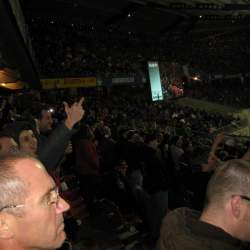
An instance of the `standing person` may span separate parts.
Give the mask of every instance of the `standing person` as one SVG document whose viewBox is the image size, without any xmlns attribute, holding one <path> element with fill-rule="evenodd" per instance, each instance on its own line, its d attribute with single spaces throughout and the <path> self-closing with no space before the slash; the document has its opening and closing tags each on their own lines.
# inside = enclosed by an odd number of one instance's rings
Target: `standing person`
<svg viewBox="0 0 250 250">
<path fill-rule="evenodd" d="M 90 209 L 92 203 L 94 199 L 98 194 L 101 181 L 100 182 L 99 162 L 99 158 L 96 147 L 95 138 L 94 134 L 89 126 L 85 125 L 82 125 L 79 130 L 75 135 L 73 140 L 74 146 L 76 166 L 75 167 L 80 181 L 80 185 L 83 196 Z"/>
<path fill-rule="evenodd" d="M 0 187 L 1 191 L 0 196 L 0 249 L 22 250 L 57 249 L 62 245 L 66 237 L 64 230 L 64 224 L 63 213 L 70 209 L 66 201 L 61 198 L 55 183 L 46 170 L 42 163 L 36 159 L 26 155 L 16 155 L 10 155 L 0 158 Z"/>
<path fill-rule="evenodd" d="M 74 133 L 74 125 L 80 121 L 84 115 L 85 112 L 82 106 L 84 99 L 83 96 L 78 103 L 77 101 L 70 106 L 64 101 L 64 105 L 66 116 L 66 120 L 60 124 L 52 131 L 52 127 L 53 123 L 52 115 L 47 106 L 42 105 L 38 106 L 35 113 L 34 112 L 35 117 L 34 121 L 36 129 L 36 134 L 38 142 L 38 150 L 37 152 L 39 160 L 41 160 L 48 170 L 54 170 L 60 163 L 64 155 L 66 149 L 73 133 Z"/>
</svg>

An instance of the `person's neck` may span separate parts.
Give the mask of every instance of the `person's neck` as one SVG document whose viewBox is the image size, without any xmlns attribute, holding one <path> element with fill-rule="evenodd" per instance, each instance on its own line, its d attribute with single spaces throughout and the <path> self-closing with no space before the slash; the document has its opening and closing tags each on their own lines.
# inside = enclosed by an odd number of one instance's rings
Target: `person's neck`
<svg viewBox="0 0 250 250">
<path fill-rule="evenodd" d="M 219 208 L 214 208 L 210 209 L 204 210 L 203 211 L 200 217 L 200 221 L 210 224 L 221 229 L 232 236 L 233 237 L 234 237 L 233 235 L 232 226 L 230 226 L 230 219 L 225 212 L 226 211 L 220 211 Z"/>
</svg>

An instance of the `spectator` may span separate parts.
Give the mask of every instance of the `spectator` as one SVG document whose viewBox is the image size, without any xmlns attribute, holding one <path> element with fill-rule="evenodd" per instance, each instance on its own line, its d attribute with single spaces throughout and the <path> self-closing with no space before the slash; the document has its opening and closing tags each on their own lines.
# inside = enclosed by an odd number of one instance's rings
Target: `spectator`
<svg viewBox="0 0 250 250">
<path fill-rule="evenodd" d="M 44 133 L 46 134 L 51 131 L 52 127 L 52 121 L 51 114 L 49 110 L 43 106 L 38 107 L 38 110 L 34 114 L 36 115 L 34 121 L 36 129 L 36 133 L 38 142 L 38 157 L 45 165 L 49 170 L 54 170 L 59 164 L 63 157 L 68 144 L 73 132 L 72 130 L 75 124 L 81 120 L 84 114 L 84 111 L 82 107 L 82 104 L 84 100 L 82 97 L 79 102 L 75 102 L 71 107 L 64 101 L 65 111 L 67 116 L 65 121 L 61 124 L 56 127 L 56 129 L 51 132 L 49 136 L 42 134 Z M 53 155 L 50 153 L 53 152 Z"/>
<path fill-rule="evenodd" d="M 8 155 L 9 153 L 18 151 L 18 146 L 14 139 L 10 136 L 9 135 L 5 135 L 3 132 L 1 135 L 0 133 L 0 156 Z"/>
<path fill-rule="evenodd" d="M 11 137 L 18 145 L 20 152 L 23 152 L 31 155 L 36 156 L 37 152 L 37 140 L 34 134 L 34 127 L 30 124 L 27 122 L 22 122 L 18 121 L 10 124 L 6 126 L 3 132 L 5 134 Z"/>
<path fill-rule="evenodd" d="M 250 236 L 248 228 L 249 208 L 249 196 L 250 185 L 249 181 L 250 175 L 250 166 L 248 162 L 241 160 L 230 160 L 216 170 L 209 182 L 207 189 L 205 207 L 201 213 L 187 208 L 180 208 L 169 213 L 163 221 L 160 238 L 157 249 L 163 250 L 180 249 L 245 249 L 243 242 L 250 241 Z"/>
<path fill-rule="evenodd" d="M 95 139 L 94 134 L 89 126 L 85 125 L 81 125 L 79 131 L 75 135 L 73 141 L 75 153 L 75 169 L 79 177 L 80 181 L 80 185 L 83 197 L 90 208 L 94 200 L 100 192 L 100 183 L 99 158 L 96 148 Z"/>
<path fill-rule="evenodd" d="M 142 160 L 144 164 L 145 173 L 144 180 L 144 187 L 147 192 L 151 194 L 156 193 L 160 191 L 164 191 L 168 189 L 168 180 L 167 171 L 166 173 L 167 168 L 164 164 L 163 158 L 161 156 L 160 151 L 158 147 L 159 143 L 158 144 L 158 139 L 156 134 L 147 134 L 145 140 L 145 146 L 142 151 Z"/>
<path fill-rule="evenodd" d="M 127 169 L 128 167 L 126 161 L 122 160 L 119 160 L 115 165 L 113 171 L 110 171 L 105 175 L 104 180 L 105 192 L 105 196 L 115 203 L 121 210 L 122 211 L 126 213 L 130 213 L 135 211 L 136 205 L 135 201 L 133 198 L 132 191 L 130 188 L 127 176 Z"/>
<path fill-rule="evenodd" d="M 0 197 L 0 212 L 1 216 L 0 235 L 0 249 L 57 249 L 62 245 L 65 239 L 63 213 L 69 209 L 69 205 L 59 196 L 57 188 L 53 180 L 48 174 L 41 162 L 29 156 L 20 155 L 1 157 L 0 164 L 0 185 L 2 191 Z"/>
</svg>

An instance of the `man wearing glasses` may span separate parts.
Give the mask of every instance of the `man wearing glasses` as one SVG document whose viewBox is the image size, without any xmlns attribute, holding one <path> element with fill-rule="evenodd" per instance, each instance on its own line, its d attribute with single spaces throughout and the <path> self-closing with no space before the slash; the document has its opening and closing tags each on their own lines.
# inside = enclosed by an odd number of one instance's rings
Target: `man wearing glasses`
<svg viewBox="0 0 250 250">
<path fill-rule="evenodd" d="M 45 169 L 45 167 L 36 159 L 26 155 L 15 154 L 0 158 L 0 246 L 0 250 L 23 250 L 34 249 L 32 250 L 45 249 L 50 250 L 59 248 L 63 243 L 66 237 L 64 229 L 64 224 L 63 213 L 70 209 L 67 202 L 60 197 L 55 183 Z"/>
<path fill-rule="evenodd" d="M 245 242 L 250 242 L 250 163 L 243 160 L 230 160 L 216 170 L 209 182 L 207 188 L 205 205 L 203 211 L 201 212 L 186 208 L 180 208 L 168 213 L 162 223 L 161 233 L 156 250 L 172 250 L 176 249 L 189 250 L 189 249 L 196 250 L 227 250 L 250 249 Z"/>
</svg>

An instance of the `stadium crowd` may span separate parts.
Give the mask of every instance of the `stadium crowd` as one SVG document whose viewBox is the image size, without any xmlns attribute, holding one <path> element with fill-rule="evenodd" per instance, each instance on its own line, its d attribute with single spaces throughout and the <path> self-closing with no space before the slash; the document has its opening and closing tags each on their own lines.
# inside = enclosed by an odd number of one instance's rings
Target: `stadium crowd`
<svg viewBox="0 0 250 250">
<path fill-rule="evenodd" d="M 248 223 L 249 215 L 245 202 L 249 202 L 250 154 L 248 137 L 238 137 L 221 133 L 226 126 L 240 126 L 240 119 L 230 114 L 211 113 L 204 110 L 178 105 L 172 101 L 150 103 L 146 90 L 136 91 L 129 87 L 121 91 L 100 92 L 100 88 L 93 88 L 93 92 L 81 88 L 75 89 L 41 91 L 31 90 L 2 96 L 0 107 L 0 156 L 4 157 L 0 164 L 7 172 L 6 165 L 23 163 L 24 170 L 31 171 L 31 177 L 21 171 L 15 173 L 28 181 L 35 187 L 39 186 L 38 176 L 48 184 L 55 183 L 56 187 L 50 188 L 46 207 L 52 205 L 62 221 L 62 213 L 65 213 L 65 230 L 67 234 L 66 244 L 77 244 L 78 233 L 84 241 L 84 249 L 144 249 L 146 240 L 151 249 L 163 250 L 184 249 L 250 249 L 245 242 L 250 240 Z M 147 39 L 141 39 L 135 34 L 121 34 L 108 30 L 104 32 L 96 31 L 96 26 L 88 27 L 73 24 L 64 26 L 52 20 L 47 27 L 33 20 L 31 24 L 34 45 L 38 58 L 42 77 L 107 76 L 111 74 L 143 74 L 145 61 L 150 60 L 168 61 L 174 59 L 181 63 L 204 66 L 208 64 L 201 55 L 204 51 L 207 41 L 189 45 L 192 49 L 180 40 L 166 48 L 164 44 L 167 38 L 160 39 L 158 47 Z M 206 86 L 202 83 L 190 84 L 185 91 L 186 95 L 238 106 L 249 103 L 247 98 L 241 95 L 242 91 L 248 93 L 249 89 L 242 80 L 235 84 L 235 80 L 225 82 L 218 80 Z M 216 58 L 211 58 L 221 40 L 214 35 L 209 43 L 209 49 L 207 53 L 211 63 L 210 71 L 215 73 L 213 60 L 229 71 L 231 67 L 227 63 L 224 51 L 218 51 Z M 27 228 L 27 233 L 16 240 L 26 247 L 15 249 L 53 249 L 42 246 L 34 248 L 29 240 L 32 235 L 37 241 L 34 226 Z M 16 234 L 10 235 L 1 219 L 0 232 L 0 248 L 13 246 Z M 23 210 L 27 203 L 16 204 L 4 197 L 0 197 L 0 212 L 13 209 Z M 18 218 L 16 225 L 28 215 L 11 213 Z M 239 49 L 245 54 L 249 51 L 243 44 Z M 176 46 L 181 49 L 177 55 L 172 48 Z M 8 184 L 6 180 L 2 181 L 3 174 L 0 178 L 0 185 Z M 52 247 L 61 247 L 62 239 Z M 235 53 L 239 50 L 235 47 L 231 52 Z M 8 172 L 6 179 L 12 174 Z"/>
<path fill-rule="evenodd" d="M 192 39 L 188 36 L 184 38 L 162 36 L 158 41 L 152 42 L 150 38 L 142 37 L 137 34 L 127 34 L 112 30 L 112 28 L 102 30 L 96 26 L 88 26 L 77 24 L 63 24 L 53 20 L 49 21 L 34 18 L 29 20 L 30 32 L 33 41 L 33 45 L 36 52 L 40 73 L 42 78 L 91 76 L 104 77 L 119 75 L 136 75 L 145 76 L 145 66 L 147 61 L 152 60 L 156 60 L 160 62 L 161 73 L 164 84 L 182 83 L 184 74 L 185 75 L 180 66 L 173 69 L 171 65 L 173 62 L 179 65 L 186 65 L 189 69 L 191 75 L 194 72 L 201 72 L 202 83 L 189 83 L 185 89 L 184 94 L 195 98 L 199 98 L 228 105 L 242 107 L 249 107 L 249 102 L 247 96 L 240 93 L 249 93 L 248 82 L 248 66 L 247 62 L 249 51 L 248 40 L 248 35 L 243 32 L 240 36 L 233 37 L 227 34 L 216 34 L 203 39 Z M 211 75 L 222 74 L 221 79 L 213 80 L 209 79 L 204 75 Z M 227 75 L 234 75 L 242 72 L 241 76 L 232 76 L 228 79 Z M 233 62 L 230 58 L 234 58 Z"/>
<path fill-rule="evenodd" d="M 112 211 L 117 217 L 132 215 L 142 221 L 153 242 L 159 237 L 160 225 L 166 211 L 184 205 L 193 208 L 202 209 L 206 186 L 212 172 L 221 161 L 242 157 L 247 150 L 247 141 L 243 143 L 235 138 L 227 137 L 220 134 L 214 137 L 216 131 L 231 123 L 236 123 L 237 119 L 230 115 L 210 114 L 205 111 L 198 111 L 188 107 L 182 107 L 172 103 L 161 103 L 153 104 L 147 100 L 144 92 L 131 96 L 126 92 L 122 92 L 118 95 L 101 96 L 97 95 L 88 96 L 81 98 L 84 90 L 79 89 L 69 94 L 68 90 L 62 91 L 58 90 L 40 93 L 36 91 L 26 92 L 3 98 L 1 111 L 2 117 L 0 143 L 0 156 L 18 150 L 28 153 L 39 159 L 55 179 L 61 189 L 62 195 L 71 205 L 71 209 L 67 214 L 68 225 L 66 229 L 70 240 L 74 240 L 75 232 L 78 228 L 77 223 L 82 223 L 89 217 L 98 217 L 96 210 L 100 207 L 105 208 L 106 214 Z M 99 226 L 104 221 L 104 216 L 98 219 Z M 119 222 L 124 223 L 125 218 Z M 135 233 L 140 231 L 136 228 Z"/>
<path fill-rule="evenodd" d="M 248 73 L 249 39 L 249 35 L 244 32 L 236 36 L 229 34 L 212 34 L 202 39 L 193 37 L 189 34 L 185 36 L 165 35 L 156 40 L 144 35 L 120 32 L 113 27 L 100 27 L 93 25 L 91 26 L 77 23 L 67 24 L 60 23 L 58 20 L 45 20 L 33 17 L 29 22 L 30 33 L 40 66 L 41 75 L 47 77 L 83 76 L 116 73 L 134 73 L 140 71 L 144 71 L 144 65 L 146 60 L 155 60 L 163 62 L 176 62 L 182 65 L 187 65 L 191 68 L 202 71 L 208 74 L 229 74 Z"/>
</svg>

